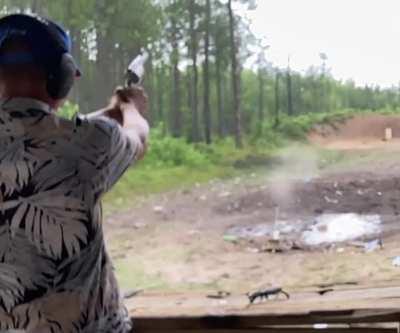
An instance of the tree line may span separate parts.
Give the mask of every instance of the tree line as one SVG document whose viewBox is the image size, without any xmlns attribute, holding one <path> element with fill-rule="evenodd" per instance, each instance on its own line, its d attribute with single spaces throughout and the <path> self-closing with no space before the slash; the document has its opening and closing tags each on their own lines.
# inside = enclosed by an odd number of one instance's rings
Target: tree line
<svg viewBox="0 0 400 333">
<path fill-rule="evenodd" d="M 255 9 L 257 0 L 116 0 L 0 0 L 2 15 L 17 12 L 28 12 L 50 17 L 65 26 L 73 38 L 73 54 L 81 68 L 83 75 L 72 92 L 71 100 L 79 105 L 82 113 L 104 106 L 115 87 L 123 83 L 124 73 L 130 61 L 144 47 L 150 54 L 145 85 L 151 101 L 149 115 L 152 125 L 161 127 L 164 133 L 177 137 L 185 137 L 191 142 L 203 141 L 209 143 L 218 138 L 233 136 L 238 147 L 242 145 L 243 135 L 256 131 L 265 121 L 271 121 L 278 127 L 280 118 L 284 115 L 292 116 L 309 112 L 328 112 L 332 110 L 345 108 L 364 109 L 396 108 L 400 97 L 398 86 L 383 90 L 378 86 L 357 87 L 353 81 L 342 82 L 334 79 L 327 66 L 329 59 L 321 52 L 321 64 L 301 73 L 291 70 L 289 62 L 287 68 L 277 68 L 268 61 L 268 45 L 252 34 L 247 19 L 242 13 L 245 9 Z"/>
</svg>

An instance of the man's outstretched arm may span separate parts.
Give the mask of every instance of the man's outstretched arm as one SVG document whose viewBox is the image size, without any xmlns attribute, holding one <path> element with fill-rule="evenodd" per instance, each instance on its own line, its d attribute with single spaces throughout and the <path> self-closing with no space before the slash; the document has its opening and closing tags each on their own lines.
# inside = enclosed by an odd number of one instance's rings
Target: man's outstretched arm
<svg viewBox="0 0 400 333">
<path fill-rule="evenodd" d="M 149 133 L 149 126 L 147 121 L 144 116 L 146 114 L 148 102 L 146 94 L 142 88 L 117 88 L 111 99 L 110 104 L 105 108 L 89 114 L 87 116 L 88 119 L 92 119 L 98 117 L 106 117 L 114 120 L 121 125 L 122 130 L 127 137 L 131 140 L 138 151 L 136 157 L 138 159 L 142 158 L 146 150 L 147 141 Z"/>
</svg>

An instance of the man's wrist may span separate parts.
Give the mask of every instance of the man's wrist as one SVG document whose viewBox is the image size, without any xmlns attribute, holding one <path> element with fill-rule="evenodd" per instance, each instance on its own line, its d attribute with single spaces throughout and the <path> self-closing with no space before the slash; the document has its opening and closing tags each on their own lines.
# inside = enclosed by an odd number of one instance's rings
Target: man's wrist
<svg viewBox="0 0 400 333">
<path fill-rule="evenodd" d="M 92 112 L 86 115 L 87 118 L 90 119 L 97 117 L 105 117 L 113 119 L 118 122 L 122 127 L 123 125 L 123 117 L 122 112 L 120 109 L 114 108 L 105 108 L 97 111 Z"/>
</svg>

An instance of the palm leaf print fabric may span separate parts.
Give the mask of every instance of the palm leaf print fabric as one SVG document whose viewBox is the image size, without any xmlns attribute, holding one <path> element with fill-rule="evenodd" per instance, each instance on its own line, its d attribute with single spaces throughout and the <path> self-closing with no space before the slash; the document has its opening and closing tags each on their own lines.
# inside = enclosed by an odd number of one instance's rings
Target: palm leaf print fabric
<svg viewBox="0 0 400 333">
<path fill-rule="evenodd" d="M 136 143 L 126 137 L 118 124 L 114 121 L 104 117 L 89 118 L 77 115 L 72 122 L 59 118 L 43 103 L 31 99 L 16 98 L 0 101 L 0 330 L 18 329 L 34 333 L 90 333 L 94 332 L 113 333 L 130 332 L 131 325 L 127 312 L 121 301 L 111 262 L 105 248 L 102 228 L 100 199 L 119 179 L 135 158 Z"/>
</svg>

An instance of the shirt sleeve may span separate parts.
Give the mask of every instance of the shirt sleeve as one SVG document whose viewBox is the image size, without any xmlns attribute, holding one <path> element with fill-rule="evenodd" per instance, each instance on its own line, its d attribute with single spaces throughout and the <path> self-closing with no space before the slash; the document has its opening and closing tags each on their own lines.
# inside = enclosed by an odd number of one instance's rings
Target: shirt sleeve
<svg viewBox="0 0 400 333">
<path fill-rule="evenodd" d="M 76 138 L 81 146 L 81 150 L 82 160 L 85 161 L 85 165 L 91 165 L 90 172 L 86 171 L 87 177 L 90 177 L 94 183 L 95 192 L 107 192 L 121 177 L 130 165 L 134 162 L 140 146 L 139 138 L 136 140 L 125 134 L 122 128 L 117 121 L 103 116 L 89 117 L 78 115 L 75 118 L 75 126 L 74 130 Z"/>
</svg>

